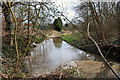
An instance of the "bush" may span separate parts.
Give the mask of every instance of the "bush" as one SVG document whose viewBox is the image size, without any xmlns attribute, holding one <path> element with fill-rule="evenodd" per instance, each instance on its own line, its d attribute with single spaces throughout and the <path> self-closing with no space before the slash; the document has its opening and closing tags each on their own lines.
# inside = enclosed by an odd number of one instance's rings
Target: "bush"
<svg viewBox="0 0 120 80">
<path fill-rule="evenodd" d="M 60 31 L 62 30 L 62 21 L 60 17 L 57 18 L 59 19 L 55 19 L 54 24 L 55 30 Z"/>
</svg>

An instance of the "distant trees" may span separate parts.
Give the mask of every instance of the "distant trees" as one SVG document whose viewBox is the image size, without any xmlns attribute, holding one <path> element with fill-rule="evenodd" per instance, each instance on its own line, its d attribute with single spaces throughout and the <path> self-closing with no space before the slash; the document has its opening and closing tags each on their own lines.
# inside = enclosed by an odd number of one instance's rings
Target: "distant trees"
<svg viewBox="0 0 120 80">
<path fill-rule="evenodd" d="M 62 21 L 60 17 L 57 18 L 59 19 L 55 19 L 53 25 L 54 23 L 55 30 L 60 31 L 62 30 Z"/>
<path fill-rule="evenodd" d="M 119 19 L 116 18 L 119 18 L 119 5 L 116 5 L 119 3 L 111 2 L 82 2 L 84 3 L 80 3 L 76 8 L 76 11 L 78 16 L 74 18 L 74 23 L 75 21 L 78 26 L 79 24 L 79 28 L 83 31 L 86 32 L 88 23 L 92 20 L 93 20 L 93 23 L 91 23 L 90 28 L 91 29 L 90 32 L 91 34 L 94 38 L 95 40 L 96 38 L 97 42 L 101 42 L 101 41 L 105 43 L 108 43 L 114 39 L 115 40 L 119 38 L 119 36 L 118 38 L 120 30 L 119 23 Z"/>
</svg>

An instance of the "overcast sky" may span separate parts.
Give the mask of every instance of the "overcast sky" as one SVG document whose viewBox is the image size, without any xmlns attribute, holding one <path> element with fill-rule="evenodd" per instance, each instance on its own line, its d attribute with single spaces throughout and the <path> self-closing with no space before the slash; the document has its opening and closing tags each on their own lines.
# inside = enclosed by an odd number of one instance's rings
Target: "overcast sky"
<svg viewBox="0 0 120 80">
<path fill-rule="evenodd" d="M 55 2 L 55 4 L 58 8 L 59 11 L 63 10 L 64 9 L 65 9 L 64 16 L 65 14 L 66 18 L 67 16 L 70 21 L 75 15 L 75 12 L 74 7 L 78 5 L 80 0 L 44 0 L 45 2 L 48 1 L 48 2 L 51 1 L 51 2 Z M 41 2 L 43 0 L 37 0 Z"/>
<path fill-rule="evenodd" d="M 56 6 L 59 6 L 60 4 L 59 10 L 63 10 L 61 9 L 62 7 L 66 10 L 65 15 L 65 16 L 69 17 L 67 18 L 71 20 L 75 15 L 75 12 L 74 7 L 78 5 L 79 1 L 80 0 L 51 0 L 55 2 Z"/>
</svg>

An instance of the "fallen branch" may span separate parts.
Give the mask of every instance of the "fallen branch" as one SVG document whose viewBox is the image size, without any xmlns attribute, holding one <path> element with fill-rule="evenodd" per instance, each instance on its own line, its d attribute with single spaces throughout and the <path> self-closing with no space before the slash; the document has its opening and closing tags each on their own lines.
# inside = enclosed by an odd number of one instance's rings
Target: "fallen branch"
<svg viewBox="0 0 120 80">
<path fill-rule="evenodd" d="M 88 36 L 95 44 L 98 50 L 98 51 L 103 59 L 105 63 L 110 69 L 119 80 L 120 80 L 120 76 L 118 74 L 111 66 L 106 59 L 101 51 L 101 50 L 97 43 L 90 35 L 89 31 L 89 27 L 90 25 L 93 21 L 92 21 L 88 23 L 88 27 L 87 30 Z"/>
<path fill-rule="evenodd" d="M 0 72 L 0 75 L 4 77 L 4 78 L 8 78 L 9 77 L 4 74 Z"/>
</svg>

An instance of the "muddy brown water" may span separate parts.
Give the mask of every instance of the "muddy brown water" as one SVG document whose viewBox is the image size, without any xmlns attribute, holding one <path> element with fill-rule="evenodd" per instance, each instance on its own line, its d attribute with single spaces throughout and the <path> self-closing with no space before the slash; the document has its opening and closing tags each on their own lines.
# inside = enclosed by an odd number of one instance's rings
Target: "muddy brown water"
<svg viewBox="0 0 120 80">
<path fill-rule="evenodd" d="M 113 78 L 114 76 L 110 70 L 108 70 L 107 71 L 106 66 L 104 70 L 102 69 L 104 71 L 101 71 L 101 66 L 103 65 L 102 62 L 102 58 L 101 60 L 100 56 L 93 54 L 91 54 L 76 48 L 67 43 L 60 38 L 56 37 L 58 38 L 51 38 L 42 42 L 42 43 L 36 45 L 36 46 L 31 52 L 31 57 L 26 57 L 25 64 L 26 62 L 26 66 L 28 70 L 29 76 L 34 77 L 45 74 L 49 73 L 57 68 L 57 66 L 64 64 L 66 64 L 70 62 L 70 61 L 74 61 L 76 60 L 79 68 L 80 67 L 85 72 L 89 73 L 93 73 L 97 74 L 96 77 L 106 78 L 107 76 L 107 78 L 111 77 L 111 74 Z M 113 62 L 114 64 L 113 66 L 115 70 L 119 73 L 120 69 L 120 64 L 118 63 Z"/>
</svg>

